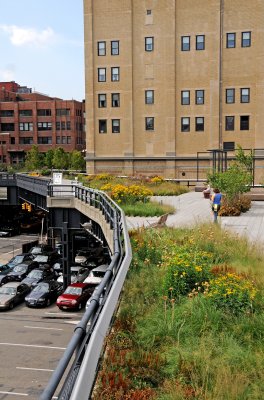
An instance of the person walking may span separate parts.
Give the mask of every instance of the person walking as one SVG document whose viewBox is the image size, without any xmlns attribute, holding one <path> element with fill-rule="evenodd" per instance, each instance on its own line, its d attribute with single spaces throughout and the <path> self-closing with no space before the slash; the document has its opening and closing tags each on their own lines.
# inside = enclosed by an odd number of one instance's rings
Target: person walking
<svg viewBox="0 0 264 400">
<path fill-rule="evenodd" d="M 222 195 L 217 187 L 213 189 L 213 194 L 211 198 L 212 202 L 212 209 L 214 216 L 214 223 L 217 223 L 218 213 L 220 209 L 221 205 Z"/>
</svg>

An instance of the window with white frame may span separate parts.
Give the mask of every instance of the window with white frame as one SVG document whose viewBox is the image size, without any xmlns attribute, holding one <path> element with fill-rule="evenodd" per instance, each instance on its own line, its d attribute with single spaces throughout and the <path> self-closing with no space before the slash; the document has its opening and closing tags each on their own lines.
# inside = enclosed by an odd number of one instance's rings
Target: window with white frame
<svg viewBox="0 0 264 400">
<path fill-rule="evenodd" d="M 190 130 L 190 117 L 182 117 L 181 120 L 181 132 L 189 132 Z"/>
<path fill-rule="evenodd" d="M 111 55 L 119 55 L 119 41 L 118 41 L 114 40 L 116 41 L 111 41 Z"/>
<path fill-rule="evenodd" d="M 181 39 L 181 50 L 184 51 L 190 51 L 190 36 L 182 36 Z"/>
<path fill-rule="evenodd" d="M 43 131 L 52 130 L 52 123 L 50 122 L 38 122 L 37 127 L 38 127 L 38 131 Z"/>
<path fill-rule="evenodd" d="M 19 130 L 22 131 L 33 131 L 33 123 L 31 122 L 27 123 L 26 122 L 22 123 L 19 123 Z"/>
<path fill-rule="evenodd" d="M 205 104 L 204 103 L 204 90 L 196 90 L 195 93 L 195 101 L 197 105 Z"/>
<path fill-rule="evenodd" d="M 98 107 L 101 108 L 106 108 L 107 106 L 107 99 L 106 94 L 98 94 Z"/>
<path fill-rule="evenodd" d="M 249 103 L 250 101 L 250 89 L 248 88 L 241 88 L 240 91 L 240 99 L 241 103 Z"/>
<path fill-rule="evenodd" d="M 149 52 L 154 50 L 154 37 L 145 37 L 145 51 L 148 51 Z"/>
<path fill-rule="evenodd" d="M 154 130 L 154 117 L 146 117 L 145 120 L 145 129 L 149 131 L 149 130 L 152 131 Z"/>
<path fill-rule="evenodd" d="M 39 144 L 52 144 L 52 137 L 38 137 L 37 142 Z"/>
<path fill-rule="evenodd" d="M 145 104 L 154 104 L 154 90 L 146 90 L 145 93 Z"/>
<path fill-rule="evenodd" d="M 184 105 L 189 105 L 190 103 L 190 91 L 188 90 L 183 90 L 185 91 L 181 91 L 181 104 Z"/>
<path fill-rule="evenodd" d="M 97 50 L 98 48 L 98 56 L 105 56 L 106 54 L 106 42 L 104 41 L 99 41 L 97 45 L 98 45 Z"/>
<path fill-rule="evenodd" d="M 242 32 L 241 42 L 241 46 L 244 47 L 250 47 L 251 45 L 251 32 Z"/>
<path fill-rule="evenodd" d="M 118 93 L 112 93 L 111 96 L 112 98 L 111 99 L 112 107 L 120 107 L 120 94 Z"/>
<path fill-rule="evenodd" d="M 235 48 L 236 46 L 236 33 L 227 33 L 226 36 L 226 48 Z"/>
<path fill-rule="evenodd" d="M 120 68 L 118 67 L 112 67 L 111 70 L 111 81 L 119 81 L 120 79 Z"/>
<path fill-rule="evenodd" d="M 231 88 L 227 89 L 226 90 L 226 103 L 228 104 L 235 103 L 235 89 Z"/>
<path fill-rule="evenodd" d="M 204 50 L 205 48 L 205 35 L 196 35 L 196 50 Z"/>
<path fill-rule="evenodd" d="M 112 119 L 112 133 L 120 133 L 120 119 Z"/>
<path fill-rule="evenodd" d="M 98 82 L 106 82 L 106 68 L 98 68 Z"/>
</svg>

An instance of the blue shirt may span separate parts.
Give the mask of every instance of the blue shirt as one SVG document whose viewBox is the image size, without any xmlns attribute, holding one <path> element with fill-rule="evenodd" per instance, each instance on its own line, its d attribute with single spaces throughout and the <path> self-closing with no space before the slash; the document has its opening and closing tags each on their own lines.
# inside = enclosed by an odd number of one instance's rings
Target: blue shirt
<svg viewBox="0 0 264 400">
<path fill-rule="evenodd" d="M 214 195 L 213 204 L 215 204 L 220 205 L 221 203 L 222 194 L 221 193 L 217 193 Z"/>
</svg>

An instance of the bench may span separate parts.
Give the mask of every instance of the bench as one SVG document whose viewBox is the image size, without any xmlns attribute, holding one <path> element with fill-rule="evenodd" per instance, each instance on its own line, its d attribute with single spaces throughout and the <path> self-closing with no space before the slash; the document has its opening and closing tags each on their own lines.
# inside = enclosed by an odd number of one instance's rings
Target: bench
<svg viewBox="0 0 264 400">
<path fill-rule="evenodd" d="M 148 226 L 146 227 L 148 228 L 154 228 L 158 227 L 156 228 L 162 227 L 166 225 L 167 217 L 168 219 L 169 214 L 167 213 L 168 214 L 164 214 L 161 216 L 160 217 L 157 222 L 151 223 L 150 222 Z"/>
</svg>

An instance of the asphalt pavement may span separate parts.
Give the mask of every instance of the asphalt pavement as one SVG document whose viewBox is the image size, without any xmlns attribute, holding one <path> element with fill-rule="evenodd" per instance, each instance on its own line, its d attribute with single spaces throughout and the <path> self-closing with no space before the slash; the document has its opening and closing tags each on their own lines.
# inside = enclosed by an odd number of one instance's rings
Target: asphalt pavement
<svg viewBox="0 0 264 400">
<path fill-rule="evenodd" d="M 203 197 L 203 193 L 199 192 L 189 192 L 178 196 L 155 196 L 151 199 L 163 204 L 166 204 L 174 206 L 176 210 L 174 214 L 168 216 L 166 225 L 170 227 L 192 227 L 199 224 L 208 223 L 213 223 L 213 216 L 210 205 L 210 200 Z M 235 217 L 218 217 L 218 222 L 222 229 L 228 230 L 246 238 L 253 244 L 264 248 L 264 201 L 252 201 L 250 210 Z M 147 227 L 154 222 L 158 221 L 159 217 L 126 217 L 128 229 L 136 229 L 143 226 Z"/>
</svg>

